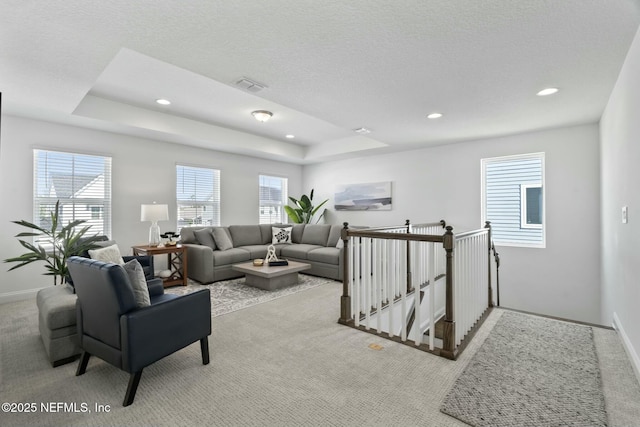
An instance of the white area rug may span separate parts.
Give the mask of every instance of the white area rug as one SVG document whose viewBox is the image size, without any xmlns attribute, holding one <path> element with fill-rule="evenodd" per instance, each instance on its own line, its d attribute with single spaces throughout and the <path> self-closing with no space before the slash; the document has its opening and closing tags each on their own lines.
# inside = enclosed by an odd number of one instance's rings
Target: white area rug
<svg viewBox="0 0 640 427">
<path fill-rule="evenodd" d="M 299 274 L 299 284 L 272 291 L 269 291 L 245 285 L 245 278 L 240 278 L 203 285 L 190 279 L 187 287 L 177 286 L 165 289 L 165 292 L 180 295 L 189 293 L 206 288 L 210 289 L 212 306 L 212 316 L 217 317 L 232 312 L 289 295 L 327 283 L 334 281 L 328 279 L 301 274 Z"/>
<path fill-rule="evenodd" d="M 607 426 L 607 417 L 600 373 L 591 327 L 506 311 L 498 321 L 483 344 L 455 383 L 441 407 L 441 411 L 473 426 L 513 427 L 518 426 Z"/>
</svg>

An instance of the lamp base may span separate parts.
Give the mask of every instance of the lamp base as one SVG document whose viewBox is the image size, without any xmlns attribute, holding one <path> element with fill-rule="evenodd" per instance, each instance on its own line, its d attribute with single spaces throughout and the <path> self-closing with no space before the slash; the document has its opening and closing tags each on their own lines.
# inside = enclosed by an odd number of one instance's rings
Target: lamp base
<svg viewBox="0 0 640 427">
<path fill-rule="evenodd" d="M 153 222 L 150 228 L 149 233 L 149 246 L 152 247 L 158 247 L 161 241 L 160 233 L 160 229 L 157 223 L 158 222 Z"/>
</svg>

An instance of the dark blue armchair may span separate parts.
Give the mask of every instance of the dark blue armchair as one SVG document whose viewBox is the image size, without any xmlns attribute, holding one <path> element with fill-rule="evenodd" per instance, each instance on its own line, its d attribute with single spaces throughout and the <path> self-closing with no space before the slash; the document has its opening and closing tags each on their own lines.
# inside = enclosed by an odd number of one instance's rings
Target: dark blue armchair
<svg viewBox="0 0 640 427">
<path fill-rule="evenodd" d="M 143 369 L 147 366 L 199 340 L 203 364 L 209 364 L 208 337 L 211 333 L 211 312 L 210 291 L 206 289 L 182 296 L 166 294 L 161 286 L 150 288 L 151 305 L 139 308 L 136 303 L 132 286 L 127 273 L 121 265 L 105 263 L 81 257 L 70 257 L 68 261 L 68 267 L 74 283 L 77 295 L 77 327 L 82 355 L 77 369 L 76 377 L 85 373 L 90 356 L 94 355 L 114 366 L 131 374 L 123 405 L 128 406 L 133 402 Z"/>
</svg>

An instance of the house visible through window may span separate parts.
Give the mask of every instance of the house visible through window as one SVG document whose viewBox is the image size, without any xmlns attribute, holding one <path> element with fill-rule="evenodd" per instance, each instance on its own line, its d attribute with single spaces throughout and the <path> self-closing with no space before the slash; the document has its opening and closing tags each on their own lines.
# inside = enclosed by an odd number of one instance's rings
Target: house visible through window
<svg viewBox="0 0 640 427">
<path fill-rule="evenodd" d="M 199 225 L 208 226 L 216 226 L 220 225 L 220 171 L 215 169 L 177 165 L 176 170 L 177 232 L 183 227 Z"/>
<path fill-rule="evenodd" d="M 111 158 L 107 157 L 73 153 L 39 150 L 34 150 L 34 223 L 44 228 L 51 228 L 50 214 L 55 208 L 56 201 L 60 201 L 60 227 L 72 221 L 81 220 L 87 221 L 81 226 L 92 226 L 88 234 L 98 234 L 111 235 Z"/>
<path fill-rule="evenodd" d="M 544 220 L 545 216 L 544 197 L 544 152 L 525 155 L 482 159 L 483 220 L 490 221 L 492 226 L 492 237 L 496 244 L 514 246 L 537 247 L 545 247 L 545 233 Z"/>
<path fill-rule="evenodd" d="M 263 224 L 282 223 L 286 222 L 286 216 L 284 208 L 287 202 L 287 178 L 261 175 L 259 177 L 259 223 Z"/>
</svg>

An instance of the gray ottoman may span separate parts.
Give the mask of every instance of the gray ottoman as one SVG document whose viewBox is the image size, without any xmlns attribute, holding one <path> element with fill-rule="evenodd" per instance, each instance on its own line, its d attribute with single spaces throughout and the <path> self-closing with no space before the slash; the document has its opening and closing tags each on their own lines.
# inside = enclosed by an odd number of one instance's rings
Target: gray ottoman
<svg viewBox="0 0 640 427">
<path fill-rule="evenodd" d="M 39 290 L 36 300 L 39 313 L 39 328 L 42 340 L 49 360 L 53 367 L 68 363 L 76 359 L 80 352 L 76 327 L 76 297 L 71 286 L 65 284 Z"/>
</svg>

